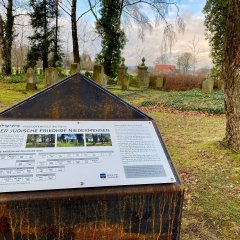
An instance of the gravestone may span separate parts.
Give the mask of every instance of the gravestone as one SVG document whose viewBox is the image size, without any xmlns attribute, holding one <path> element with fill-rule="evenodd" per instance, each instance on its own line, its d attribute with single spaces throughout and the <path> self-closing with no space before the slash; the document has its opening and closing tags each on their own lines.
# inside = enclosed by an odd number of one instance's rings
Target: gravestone
<svg viewBox="0 0 240 240">
<path fill-rule="evenodd" d="M 99 84 L 100 85 L 104 85 L 104 84 L 106 80 L 104 82 L 104 69 L 102 65 L 100 64 L 96 64 L 94 65 L 93 76 L 93 80 Z"/>
<path fill-rule="evenodd" d="M 103 75 L 102 82 L 101 86 L 106 87 L 108 82 L 108 77 L 104 72 Z"/>
<path fill-rule="evenodd" d="M 81 74 L 77 73 L 53 85 L 33 96 L 0 113 L 0 149 L 5 148 L 0 154 L 1 185 L 0 200 L 0 239 L 16 239 L 113 240 L 134 240 L 138 239 L 159 240 L 179 240 L 184 189 L 182 184 L 161 136 L 156 123 L 153 119 Z M 62 142 L 65 134 L 79 136 L 83 141 L 74 147 L 70 143 Z M 14 142 L 10 140 L 15 136 Z"/>
<path fill-rule="evenodd" d="M 145 59 L 143 56 L 141 65 L 138 66 L 138 70 L 137 83 L 138 86 L 136 87 L 143 87 L 148 88 L 149 86 L 149 81 L 147 69 L 149 68 L 145 66 Z"/>
<path fill-rule="evenodd" d="M 214 81 L 210 78 L 207 78 L 207 79 L 203 81 L 202 86 L 202 90 L 204 93 L 208 93 L 208 94 L 212 93 L 214 85 Z"/>
<path fill-rule="evenodd" d="M 57 82 L 58 78 L 58 73 L 56 68 L 50 67 L 48 68 L 46 68 L 45 71 L 45 75 L 46 87 L 48 87 L 52 85 Z"/>
<path fill-rule="evenodd" d="M 125 63 L 125 58 L 122 58 L 122 62 L 119 68 L 118 68 L 117 83 L 118 86 L 122 86 L 122 82 L 124 79 L 127 73 L 127 69 L 129 68 L 126 67 L 124 61 Z"/>
<path fill-rule="evenodd" d="M 122 80 L 121 79 L 122 90 L 128 90 L 129 88 L 129 79 L 127 75 L 126 74 Z"/>
<path fill-rule="evenodd" d="M 76 73 L 80 72 L 80 65 L 77 63 L 72 63 L 71 65 L 70 74 L 72 75 Z"/>
<path fill-rule="evenodd" d="M 156 79 L 156 83 L 155 88 L 159 90 L 162 90 L 163 88 L 164 83 L 164 79 L 163 75 L 158 75 Z"/>
<path fill-rule="evenodd" d="M 217 88 L 220 90 L 224 91 L 224 84 L 223 80 L 219 79 L 217 84 Z"/>
<path fill-rule="evenodd" d="M 32 68 L 28 68 L 26 74 L 26 83 L 27 81 L 26 88 L 28 90 L 35 90 L 37 89 L 35 76 L 34 71 Z"/>
</svg>

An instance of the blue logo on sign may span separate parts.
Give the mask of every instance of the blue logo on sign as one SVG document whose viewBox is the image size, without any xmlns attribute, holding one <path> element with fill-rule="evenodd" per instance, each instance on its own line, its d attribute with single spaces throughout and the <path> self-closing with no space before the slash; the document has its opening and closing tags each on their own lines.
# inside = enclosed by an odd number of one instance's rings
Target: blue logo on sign
<svg viewBox="0 0 240 240">
<path fill-rule="evenodd" d="M 104 173 L 100 173 L 100 178 L 102 179 L 106 179 L 106 174 Z"/>
</svg>

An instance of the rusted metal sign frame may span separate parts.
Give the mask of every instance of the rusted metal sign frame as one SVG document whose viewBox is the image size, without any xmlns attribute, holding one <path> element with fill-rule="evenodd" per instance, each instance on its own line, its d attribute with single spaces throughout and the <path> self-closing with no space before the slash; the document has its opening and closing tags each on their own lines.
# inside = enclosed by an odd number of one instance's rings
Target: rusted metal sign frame
<svg viewBox="0 0 240 240">
<path fill-rule="evenodd" d="M 78 120 L 124 120 L 128 121 L 135 120 L 148 120 L 152 121 L 177 182 L 173 184 L 158 184 L 79 189 L 71 189 L 9 193 L 0 194 L 0 239 L 27 239 L 42 239 L 53 240 L 62 239 L 101 240 L 105 239 L 116 240 L 146 239 L 150 240 L 179 239 L 184 189 L 170 156 L 155 122 L 153 119 L 80 74 L 76 74 L 19 103 L 0 113 L 0 119 L 9 119 L 31 120 L 42 119 L 61 120 L 65 119 Z M 78 98 L 67 101 L 65 95 L 63 101 L 59 98 L 72 88 L 72 98 Z M 95 94 L 108 103 L 97 105 Z M 83 87 L 86 94 L 78 97 L 78 91 Z M 48 117 L 44 111 L 48 108 L 46 103 L 50 104 Z M 92 86 L 92 94 L 85 90 Z M 107 112 L 98 113 L 99 109 Z M 80 115 L 85 110 L 87 114 Z M 65 87 L 72 83 L 73 86 Z M 88 103 L 82 103 L 87 99 Z M 67 106 L 61 106 L 65 102 Z M 89 111 L 93 107 L 95 111 Z M 41 104 L 37 103 L 44 100 Z"/>
</svg>

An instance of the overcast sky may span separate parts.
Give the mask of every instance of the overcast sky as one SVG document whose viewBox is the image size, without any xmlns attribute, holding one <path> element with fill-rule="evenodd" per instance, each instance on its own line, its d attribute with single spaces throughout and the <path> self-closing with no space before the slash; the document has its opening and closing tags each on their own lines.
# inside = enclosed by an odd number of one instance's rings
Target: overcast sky
<svg viewBox="0 0 240 240">
<path fill-rule="evenodd" d="M 208 42 L 205 38 L 204 16 L 202 10 L 205 4 L 206 0 L 178 0 L 179 13 L 185 22 L 186 26 L 184 34 L 177 34 L 177 39 L 171 51 L 166 53 L 170 56 L 170 64 L 175 64 L 176 60 L 175 59 L 176 55 L 186 52 L 191 52 L 190 47 L 194 38 L 197 43 L 197 68 L 211 67 L 211 60 L 209 57 L 209 47 Z M 155 61 L 161 54 L 161 46 L 164 24 L 159 25 L 154 27 L 151 33 L 146 32 L 144 42 L 139 38 L 137 32 L 137 27 L 134 25 L 126 31 L 128 41 L 124 49 L 123 54 L 126 59 L 126 65 L 132 66 L 137 65 L 143 56 L 146 58 L 146 65 L 153 66 Z M 100 49 L 100 40 L 88 41 L 90 39 L 95 39 L 94 28 L 89 26 L 94 26 L 94 21 L 90 14 L 79 24 L 80 48 L 80 52 L 84 51 L 89 53 L 93 57 Z M 70 52 L 71 48 L 71 31 L 70 26 L 64 29 L 63 40 L 65 43 L 65 48 L 67 45 Z M 169 11 L 169 21 L 175 22 L 176 10 Z M 82 2 L 83 5 L 79 6 L 78 16 L 86 4 L 83 0 Z M 68 25 L 65 22 L 63 25 Z M 69 22 L 69 19 L 65 21 Z"/>
<path fill-rule="evenodd" d="M 212 63 L 209 54 L 210 48 L 208 42 L 205 38 L 204 16 L 202 10 L 205 4 L 206 0 L 181 0 L 178 6 L 179 6 L 180 14 L 184 20 L 186 26 L 184 34 L 177 34 L 177 39 L 175 44 L 172 49 L 171 53 L 167 53 L 171 56 L 170 61 L 171 64 L 175 64 L 175 56 L 184 52 L 191 52 L 191 46 L 194 39 L 195 39 L 197 55 L 197 67 L 200 68 L 207 67 L 211 67 Z M 127 32 L 128 41 L 124 50 L 124 55 L 126 59 L 126 64 L 131 65 L 139 61 L 141 55 L 146 58 L 146 63 L 150 65 L 154 65 L 154 61 L 161 55 L 161 42 L 164 24 L 159 26 L 154 28 L 152 34 L 146 34 L 145 40 L 143 42 L 137 37 L 136 30 L 132 29 Z"/>
</svg>

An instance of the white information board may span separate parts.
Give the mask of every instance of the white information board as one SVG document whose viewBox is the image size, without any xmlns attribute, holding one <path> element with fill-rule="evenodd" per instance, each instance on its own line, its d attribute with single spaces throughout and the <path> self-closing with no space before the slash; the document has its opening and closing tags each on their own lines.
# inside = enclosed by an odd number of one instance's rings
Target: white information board
<svg viewBox="0 0 240 240">
<path fill-rule="evenodd" d="M 129 185 L 149 184 L 172 183 L 176 181 L 153 125 L 151 121 L 12 121 L 0 120 L 0 192 L 13 192 L 39 190 L 96 187 L 108 186 Z"/>
</svg>

